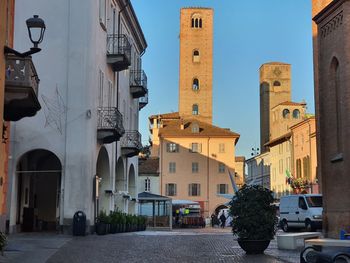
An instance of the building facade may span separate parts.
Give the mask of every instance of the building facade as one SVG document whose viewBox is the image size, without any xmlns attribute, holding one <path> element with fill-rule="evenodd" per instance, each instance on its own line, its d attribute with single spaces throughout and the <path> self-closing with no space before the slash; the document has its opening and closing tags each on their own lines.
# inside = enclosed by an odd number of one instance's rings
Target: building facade
<svg viewBox="0 0 350 263">
<path fill-rule="evenodd" d="M 313 19 L 317 26 L 317 47 L 314 51 L 314 56 L 317 57 L 318 64 L 314 69 L 316 73 L 317 79 L 315 87 L 316 100 L 318 113 L 317 116 L 317 137 L 319 173 L 321 179 L 323 199 L 324 227 L 324 232 L 327 237 L 338 238 L 340 230 L 350 226 L 350 193 L 349 189 L 350 185 L 349 175 L 350 169 L 350 164 L 346 160 L 350 154 L 348 136 L 349 138 L 349 118 L 346 116 L 350 109 L 349 90 L 347 86 L 349 73 L 349 65 L 350 57 L 347 51 L 350 47 L 349 36 L 350 1 L 342 0 L 337 1 L 333 1 L 316 15 Z M 339 194 L 343 195 L 341 201 L 339 201 Z"/>
<path fill-rule="evenodd" d="M 247 184 L 254 184 L 261 185 L 267 189 L 271 189 L 270 180 L 271 167 L 270 158 L 270 152 L 268 151 L 263 152 L 265 153 L 259 154 L 257 155 L 247 160 L 246 159 L 247 173 L 246 178 L 245 180 Z"/>
<path fill-rule="evenodd" d="M 209 8 L 182 8 L 180 12 L 180 65 L 179 88 L 179 112 L 154 115 L 150 116 L 150 128 L 152 135 L 152 145 L 151 156 L 159 157 L 160 189 L 160 195 L 165 195 L 173 199 L 195 201 L 200 204 L 202 216 L 207 217 L 229 201 L 224 196 L 229 194 L 233 195 L 234 191 L 229 172 L 232 176 L 232 180 L 238 185 L 242 185 L 244 181 L 244 160 L 241 158 L 235 159 L 235 147 L 240 135 L 229 130 L 212 125 L 212 73 L 213 41 L 213 10 Z"/>
<path fill-rule="evenodd" d="M 272 108 L 279 104 L 284 102 L 291 101 L 291 67 L 289 64 L 278 62 L 272 62 L 263 64 L 260 68 L 260 112 L 260 146 L 261 154 L 267 150 L 265 144 L 271 140 L 272 122 L 272 117 L 271 112 Z"/>
<path fill-rule="evenodd" d="M 41 78 L 41 89 L 38 97 L 43 109 L 35 117 L 21 120 L 13 125 L 11 140 L 11 160 L 9 164 L 9 173 L 12 177 L 10 195 L 11 202 L 9 222 L 11 231 L 60 230 L 70 233 L 74 212 L 83 211 L 86 215 L 88 231 L 92 230 L 97 215 L 102 211 L 108 212 L 117 209 L 133 214 L 137 212 L 137 192 L 138 154 L 141 148 L 141 137 L 138 131 L 138 111 L 147 104 L 147 79 L 142 69 L 141 58 L 147 46 L 142 30 L 130 2 L 124 0 L 71 2 L 67 0 L 57 2 L 18 0 L 16 4 L 16 25 L 22 24 L 24 18 L 37 13 L 45 19 L 47 27 L 43 49 L 34 59 Z M 19 49 L 23 49 L 26 42 L 23 38 L 24 29 L 15 27 L 15 46 Z"/>
</svg>

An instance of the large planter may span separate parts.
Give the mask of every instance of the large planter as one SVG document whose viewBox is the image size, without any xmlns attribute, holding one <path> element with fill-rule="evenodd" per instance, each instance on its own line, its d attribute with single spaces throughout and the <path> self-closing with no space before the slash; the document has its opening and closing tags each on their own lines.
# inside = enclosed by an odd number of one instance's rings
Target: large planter
<svg viewBox="0 0 350 263">
<path fill-rule="evenodd" d="M 113 234 L 117 233 L 117 224 L 111 224 L 110 227 L 110 233 Z"/>
<path fill-rule="evenodd" d="M 106 223 L 98 222 L 100 223 L 96 223 L 95 228 L 96 226 L 96 233 L 99 235 L 106 235 L 107 233 L 107 225 Z"/>
<path fill-rule="evenodd" d="M 269 246 L 270 240 L 249 240 L 237 239 L 238 243 L 243 250 L 248 254 L 263 254 L 263 253 L 268 246 Z"/>
</svg>

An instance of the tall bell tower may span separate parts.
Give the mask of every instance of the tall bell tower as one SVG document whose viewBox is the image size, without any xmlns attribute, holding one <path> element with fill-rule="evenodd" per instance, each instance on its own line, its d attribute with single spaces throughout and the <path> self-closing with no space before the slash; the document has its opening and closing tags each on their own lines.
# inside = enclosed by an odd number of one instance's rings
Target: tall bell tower
<svg viewBox="0 0 350 263">
<path fill-rule="evenodd" d="M 194 118 L 207 123 L 212 124 L 212 75 L 213 53 L 213 9 L 209 8 L 182 8 L 180 16 L 180 48 L 179 102 L 179 113 L 182 118 Z"/>
</svg>

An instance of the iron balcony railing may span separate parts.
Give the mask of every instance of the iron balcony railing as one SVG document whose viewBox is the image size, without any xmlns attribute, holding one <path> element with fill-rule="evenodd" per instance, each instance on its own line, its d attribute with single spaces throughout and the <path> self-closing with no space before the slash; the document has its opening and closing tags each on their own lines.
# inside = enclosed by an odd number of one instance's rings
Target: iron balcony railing
<svg viewBox="0 0 350 263">
<path fill-rule="evenodd" d="M 33 63 L 31 57 L 26 57 L 24 58 L 13 55 L 6 55 L 5 78 L 5 85 L 4 108 L 4 119 L 7 121 L 16 121 L 24 117 L 30 117 L 35 115 L 41 108 L 38 98 L 39 79 Z"/>
<path fill-rule="evenodd" d="M 147 89 L 147 77 L 144 71 L 142 70 L 131 70 L 130 73 L 130 86 L 133 87 L 140 87 L 140 86 L 144 88 L 145 89 Z"/>
<path fill-rule="evenodd" d="M 98 130 L 109 130 L 107 129 L 115 130 L 119 135 L 119 137 L 123 135 L 125 132 L 125 130 L 123 126 L 123 120 L 122 115 L 118 110 L 116 107 L 102 107 L 98 108 Z"/>
<path fill-rule="evenodd" d="M 123 55 L 129 60 L 127 61 L 131 61 L 131 45 L 126 35 L 122 34 L 111 34 L 107 36 L 107 55 Z"/>
<path fill-rule="evenodd" d="M 141 138 L 141 134 L 138 131 L 134 130 L 132 131 L 126 131 L 122 138 L 121 137 L 120 143 L 122 148 L 130 148 L 134 149 L 139 150 L 142 148 Z"/>
</svg>

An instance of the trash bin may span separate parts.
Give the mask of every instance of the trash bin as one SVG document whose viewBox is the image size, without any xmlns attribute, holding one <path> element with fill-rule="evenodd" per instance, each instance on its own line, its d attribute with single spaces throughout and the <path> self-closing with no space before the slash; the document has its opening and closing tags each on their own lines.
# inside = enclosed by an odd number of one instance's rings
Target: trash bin
<svg viewBox="0 0 350 263">
<path fill-rule="evenodd" d="M 85 213 L 81 211 L 77 211 L 74 215 L 73 220 L 73 235 L 76 236 L 85 236 L 86 222 L 86 217 Z"/>
</svg>

